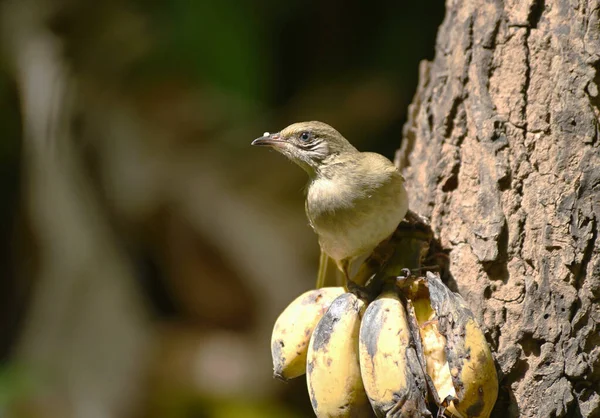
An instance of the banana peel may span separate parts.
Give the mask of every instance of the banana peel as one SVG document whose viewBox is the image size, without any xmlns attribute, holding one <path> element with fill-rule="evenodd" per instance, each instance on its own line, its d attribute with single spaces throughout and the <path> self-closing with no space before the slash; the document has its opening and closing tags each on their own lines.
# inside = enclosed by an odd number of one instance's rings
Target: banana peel
<svg viewBox="0 0 600 418">
<path fill-rule="evenodd" d="M 406 281 L 402 286 L 407 299 L 407 309 L 420 360 L 427 374 L 426 378 L 435 401 L 446 413 L 465 418 L 477 417 L 488 418 L 497 399 L 498 387 L 498 380 L 493 358 L 483 332 L 473 314 L 461 296 L 449 290 L 435 273 L 427 273 L 427 277 Z"/>
</svg>

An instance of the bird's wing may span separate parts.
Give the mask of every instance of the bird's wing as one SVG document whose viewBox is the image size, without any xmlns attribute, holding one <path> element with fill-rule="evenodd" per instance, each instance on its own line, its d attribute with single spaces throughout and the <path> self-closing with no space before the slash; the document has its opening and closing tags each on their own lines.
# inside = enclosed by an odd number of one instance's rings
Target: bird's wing
<svg viewBox="0 0 600 418">
<path fill-rule="evenodd" d="M 321 250 L 316 286 L 317 289 L 328 286 L 340 286 L 344 285 L 344 277 L 342 272 L 338 268 L 334 260 Z"/>
<path fill-rule="evenodd" d="M 310 213 L 308 209 L 308 199 L 305 199 L 305 212 L 309 222 L 310 227 L 314 230 L 314 226 L 311 218 Z"/>
</svg>

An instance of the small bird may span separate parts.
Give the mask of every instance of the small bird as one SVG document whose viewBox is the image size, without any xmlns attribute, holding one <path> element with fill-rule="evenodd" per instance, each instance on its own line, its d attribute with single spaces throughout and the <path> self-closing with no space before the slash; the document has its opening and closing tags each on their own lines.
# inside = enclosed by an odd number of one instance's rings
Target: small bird
<svg viewBox="0 0 600 418">
<path fill-rule="evenodd" d="M 351 280 L 351 267 L 355 261 L 368 257 L 379 244 L 391 235 L 408 211 L 408 200 L 403 177 L 392 162 L 381 154 L 359 151 L 353 146 L 334 128 L 322 122 L 312 121 L 292 124 L 278 133 L 267 133 L 253 141 L 252 145 L 272 147 L 308 172 L 310 180 L 307 190 L 305 209 L 310 224 L 317 235 L 321 250 L 321 257 L 317 287 L 324 286 L 328 260 L 332 259 L 347 280 Z"/>
</svg>

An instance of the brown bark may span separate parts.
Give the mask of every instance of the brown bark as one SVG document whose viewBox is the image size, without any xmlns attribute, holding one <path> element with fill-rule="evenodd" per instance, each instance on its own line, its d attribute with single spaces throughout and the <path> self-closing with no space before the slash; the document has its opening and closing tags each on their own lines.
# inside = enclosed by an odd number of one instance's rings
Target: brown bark
<svg viewBox="0 0 600 418">
<path fill-rule="evenodd" d="M 516 1 L 448 0 L 446 16 L 439 30 L 434 62 L 422 62 L 419 87 L 410 110 L 402 147 L 397 156 L 407 179 L 412 209 L 430 218 L 435 232 L 444 248 L 450 249 L 450 281 L 468 301 L 484 327 L 497 360 L 501 389 L 493 416 L 555 417 L 600 416 L 600 243 L 597 238 L 600 209 L 599 95 L 600 69 L 600 1 L 542 0 Z"/>
</svg>

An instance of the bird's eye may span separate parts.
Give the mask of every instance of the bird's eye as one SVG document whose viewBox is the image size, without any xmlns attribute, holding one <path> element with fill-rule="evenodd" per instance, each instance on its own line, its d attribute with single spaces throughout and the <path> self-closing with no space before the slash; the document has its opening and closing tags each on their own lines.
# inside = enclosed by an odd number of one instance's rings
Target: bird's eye
<svg viewBox="0 0 600 418">
<path fill-rule="evenodd" d="M 299 138 L 304 142 L 305 142 L 309 141 L 312 137 L 311 133 L 309 132 L 302 132 Z"/>
</svg>

